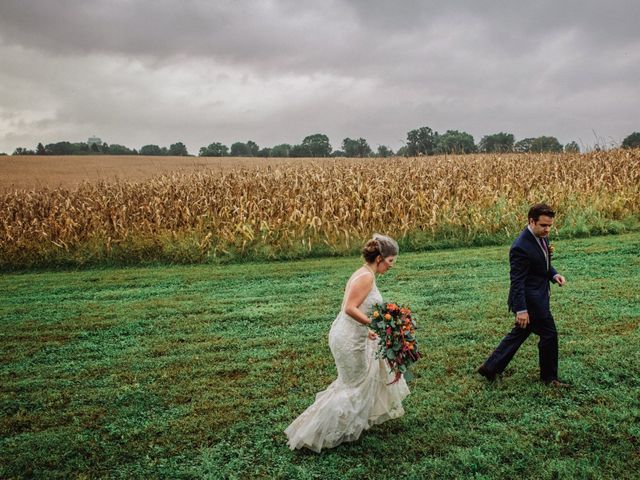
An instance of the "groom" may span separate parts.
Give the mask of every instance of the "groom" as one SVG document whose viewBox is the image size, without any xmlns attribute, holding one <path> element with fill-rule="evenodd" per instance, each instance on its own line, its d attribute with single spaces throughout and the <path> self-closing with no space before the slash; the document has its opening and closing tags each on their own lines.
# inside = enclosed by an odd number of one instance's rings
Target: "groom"
<svg viewBox="0 0 640 480">
<path fill-rule="evenodd" d="M 497 375 L 502 373 L 519 348 L 532 332 L 540 337 L 538 345 L 539 355 L 540 377 L 543 382 L 553 387 L 565 387 L 569 385 L 559 381 L 557 372 L 558 366 L 558 344 L 556 327 L 550 309 L 550 282 L 563 286 L 567 282 L 551 265 L 551 253 L 549 248 L 548 235 L 554 220 L 555 213 L 547 204 L 536 204 L 530 208 L 528 215 L 528 225 L 514 242 L 509 252 L 510 270 L 510 288 L 508 300 L 509 310 L 515 314 L 515 326 L 503 339 L 495 350 L 483 364 L 478 368 L 477 372 L 491 381 L 495 380 Z"/>
</svg>

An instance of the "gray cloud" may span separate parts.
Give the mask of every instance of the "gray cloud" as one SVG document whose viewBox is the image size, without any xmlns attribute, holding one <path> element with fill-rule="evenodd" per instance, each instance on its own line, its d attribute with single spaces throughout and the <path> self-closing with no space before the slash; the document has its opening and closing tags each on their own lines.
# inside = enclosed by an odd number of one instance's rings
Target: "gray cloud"
<svg viewBox="0 0 640 480">
<path fill-rule="evenodd" d="M 587 145 L 594 143 L 593 133 L 618 141 L 639 128 L 636 111 L 640 110 L 640 36 L 635 25 L 640 9 L 636 1 L 597 2 L 593 1 L 481 2 L 470 0 L 448 2 L 422 1 L 389 2 L 384 0 L 311 2 L 297 1 L 126 1 L 4 0 L 0 5 L 0 151 L 65 139 L 78 142 L 95 133 L 109 142 L 138 147 L 146 143 L 186 142 L 191 152 L 215 140 L 227 143 L 252 139 L 263 145 L 298 142 L 308 133 L 327 132 L 336 148 L 345 136 L 364 136 L 373 145 L 386 144 L 398 149 L 408 130 L 426 124 L 437 130 L 456 129 L 469 131 L 477 138 L 503 129 L 518 136 L 556 135 L 563 142 L 581 139 Z"/>
</svg>

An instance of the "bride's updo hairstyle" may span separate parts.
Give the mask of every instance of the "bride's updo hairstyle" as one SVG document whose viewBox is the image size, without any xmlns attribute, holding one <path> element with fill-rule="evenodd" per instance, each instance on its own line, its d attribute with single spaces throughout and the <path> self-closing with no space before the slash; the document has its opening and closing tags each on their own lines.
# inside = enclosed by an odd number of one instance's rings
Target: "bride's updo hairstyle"
<svg viewBox="0 0 640 480">
<path fill-rule="evenodd" d="M 399 249 L 397 242 L 390 237 L 378 234 L 374 234 L 373 238 L 367 242 L 363 248 L 363 257 L 367 263 L 373 263 L 379 255 L 383 258 L 398 255 Z"/>
</svg>

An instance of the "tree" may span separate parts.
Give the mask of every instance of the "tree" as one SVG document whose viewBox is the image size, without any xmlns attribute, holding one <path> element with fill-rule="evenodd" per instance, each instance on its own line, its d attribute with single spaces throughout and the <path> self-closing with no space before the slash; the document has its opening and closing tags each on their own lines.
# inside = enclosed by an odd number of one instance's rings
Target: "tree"
<svg viewBox="0 0 640 480">
<path fill-rule="evenodd" d="M 342 153 L 347 157 L 352 157 L 361 156 L 357 154 L 358 150 L 358 141 L 347 137 L 347 138 L 343 139 L 342 146 Z"/>
<path fill-rule="evenodd" d="M 44 146 L 40 141 L 37 145 L 36 152 L 37 155 L 46 155 L 46 151 Z"/>
<path fill-rule="evenodd" d="M 169 146 L 168 155 L 173 156 L 187 156 L 189 155 L 186 147 L 182 142 L 178 142 Z"/>
<path fill-rule="evenodd" d="M 231 145 L 230 155 L 236 157 L 246 157 L 251 156 L 250 150 L 246 143 L 240 142 L 236 142 Z"/>
<path fill-rule="evenodd" d="M 70 155 L 74 154 L 74 150 L 73 145 L 67 141 L 57 142 L 57 143 L 48 144 L 44 147 L 48 155 Z"/>
<path fill-rule="evenodd" d="M 158 145 L 150 144 L 151 145 L 146 145 L 140 148 L 140 155 L 151 156 L 159 156 L 163 155 L 163 151 L 162 150 Z"/>
<path fill-rule="evenodd" d="M 331 154 L 332 148 L 329 142 L 328 136 L 321 134 L 313 134 L 305 137 L 301 145 L 306 148 L 309 152 L 309 156 L 314 157 L 329 157 Z"/>
<path fill-rule="evenodd" d="M 339 158 L 344 157 L 346 156 L 345 152 L 341 150 L 335 150 L 331 153 L 331 157 L 335 158 Z"/>
<path fill-rule="evenodd" d="M 496 134 L 488 135 L 482 138 L 479 145 L 479 150 L 484 153 L 501 153 L 513 151 L 515 138 L 513 134 L 502 132 Z"/>
<path fill-rule="evenodd" d="M 554 152 L 558 153 L 563 151 L 563 147 L 556 137 L 548 136 L 542 136 L 535 138 L 531 146 L 531 151 L 535 153 L 550 152 Z"/>
<path fill-rule="evenodd" d="M 409 156 L 408 151 L 408 147 L 405 145 L 398 149 L 398 151 L 396 153 L 397 156 L 405 156 L 403 157 Z"/>
<path fill-rule="evenodd" d="M 134 155 L 138 153 L 130 149 L 125 146 L 117 144 L 111 144 L 109 147 L 108 153 L 112 155 Z"/>
<path fill-rule="evenodd" d="M 394 153 L 390 148 L 384 145 L 379 145 L 377 151 L 377 156 L 380 157 L 391 157 L 395 154 Z"/>
<path fill-rule="evenodd" d="M 201 147 L 199 152 L 199 156 L 204 157 L 221 157 L 229 155 L 229 150 L 227 146 L 222 144 L 219 142 L 215 142 L 205 147 Z"/>
<path fill-rule="evenodd" d="M 420 128 L 409 131 L 407 135 L 407 152 L 409 156 L 426 155 L 434 155 L 438 134 L 428 127 L 422 127 Z"/>
<path fill-rule="evenodd" d="M 580 153 L 580 148 L 578 144 L 574 141 L 571 141 L 571 142 L 565 145 L 564 147 L 564 151 L 568 153 Z"/>
<path fill-rule="evenodd" d="M 519 141 L 514 145 L 514 151 L 521 153 L 563 152 L 563 147 L 557 139 L 556 137 L 540 136 L 542 137 L 530 138 L 526 138 Z"/>
<path fill-rule="evenodd" d="M 625 138 L 622 143 L 622 148 L 628 149 L 635 148 L 640 148 L 640 132 L 634 132 Z"/>
<path fill-rule="evenodd" d="M 292 146 L 289 144 L 280 144 L 271 148 L 271 151 L 270 156 L 273 157 L 289 157 Z"/>
<path fill-rule="evenodd" d="M 310 157 L 312 156 L 311 151 L 308 145 L 298 144 L 300 145 L 293 145 L 289 153 L 290 158 L 291 157 L 298 157 L 296 158 L 305 157 Z"/>
<path fill-rule="evenodd" d="M 231 151 L 230 155 L 240 157 L 257 157 L 260 150 L 259 146 L 253 141 L 250 140 L 245 143 L 241 142 L 236 142 L 231 145 Z"/>
<path fill-rule="evenodd" d="M 466 132 L 460 132 L 456 130 L 447 130 L 446 133 L 437 137 L 436 153 L 447 154 L 464 154 L 473 153 L 477 150 L 474 141 L 473 136 Z"/>
<path fill-rule="evenodd" d="M 527 138 L 517 141 L 514 146 L 514 151 L 520 153 L 528 153 L 532 151 L 532 146 L 535 139 L 535 138 L 530 137 L 532 138 Z"/>
<path fill-rule="evenodd" d="M 342 149 L 346 157 L 365 157 L 370 155 L 372 151 L 366 140 L 364 138 L 360 138 L 356 140 L 349 138 L 344 138 L 342 145 Z"/>
<path fill-rule="evenodd" d="M 95 153 L 99 153 L 99 148 L 97 143 L 91 143 L 90 148 L 91 151 Z"/>
<path fill-rule="evenodd" d="M 264 148 L 263 148 L 258 151 L 256 156 L 267 158 L 271 156 L 271 148 L 266 147 Z"/>
<path fill-rule="evenodd" d="M 253 157 L 258 156 L 258 153 L 260 149 L 258 145 L 254 142 L 250 140 L 246 142 L 246 144 L 249 151 L 249 156 Z"/>
<path fill-rule="evenodd" d="M 12 155 L 35 155 L 35 152 L 32 150 L 22 147 L 17 147 L 14 151 Z"/>
</svg>

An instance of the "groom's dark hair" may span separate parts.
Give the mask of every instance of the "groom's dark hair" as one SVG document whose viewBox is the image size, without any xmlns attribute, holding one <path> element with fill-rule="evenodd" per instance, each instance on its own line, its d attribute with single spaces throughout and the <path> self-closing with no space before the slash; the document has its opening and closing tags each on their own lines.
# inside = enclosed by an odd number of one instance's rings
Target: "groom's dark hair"
<svg viewBox="0 0 640 480">
<path fill-rule="evenodd" d="M 539 203 L 532 206 L 528 213 L 528 218 L 533 220 L 537 222 L 539 220 L 540 216 L 544 215 L 552 218 L 555 217 L 555 211 L 548 205 L 543 203 Z"/>
</svg>

